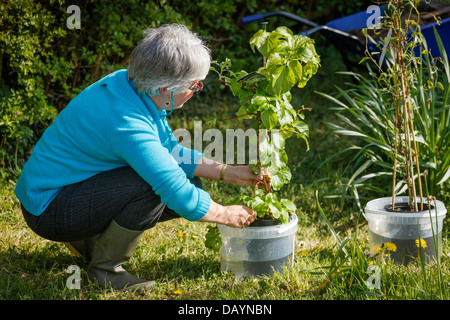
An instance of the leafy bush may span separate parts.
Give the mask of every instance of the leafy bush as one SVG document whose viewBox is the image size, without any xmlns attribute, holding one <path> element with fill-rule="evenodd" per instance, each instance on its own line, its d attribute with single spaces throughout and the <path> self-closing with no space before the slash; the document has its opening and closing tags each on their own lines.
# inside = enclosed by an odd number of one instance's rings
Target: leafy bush
<svg viewBox="0 0 450 320">
<path fill-rule="evenodd" d="M 313 40 L 303 35 L 294 35 L 291 30 L 285 27 L 279 27 L 271 32 L 261 29 L 249 40 L 252 50 L 260 52 L 264 58 L 264 65 L 255 72 L 249 73 L 243 70 L 239 72 L 231 72 L 231 61 L 227 59 L 219 64 L 220 68 L 217 72 L 221 81 L 229 86 L 234 96 L 239 97 L 240 107 L 236 114 L 238 118 L 253 119 L 253 128 L 257 129 L 251 138 L 257 147 L 256 158 L 251 161 L 257 172 L 263 173 L 262 189 L 258 191 L 256 185 L 253 197 L 245 195 L 239 199 L 255 210 L 261 218 L 279 219 L 284 223 L 289 222 L 289 214 L 296 211 L 296 206 L 289 200 L 283 198 L 280 202 L 272 190 L 278 190 L 291 180 L 291 172 L 287 164 L 287 155 L 285 151 L 285 141 L 294 135 L 307 141 L 309 129 L 304 120 L 303 108 L 295 108 L 290 104 L 292 96 L 290 91 L 294 86 L 303 88 L 310 79 L 317 71 L 320 65 L 320 59 L 316 52 Z"/>
</svg>

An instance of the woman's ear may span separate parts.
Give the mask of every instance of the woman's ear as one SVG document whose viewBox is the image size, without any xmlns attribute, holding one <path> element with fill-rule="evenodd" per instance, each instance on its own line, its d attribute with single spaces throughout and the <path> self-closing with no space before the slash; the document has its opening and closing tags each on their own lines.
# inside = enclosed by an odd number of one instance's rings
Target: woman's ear
<svg viewBox="0 0 450 320">
<path fill-rule="evenodd" d="M 168 98 L 170 98 L 170 93 L 167 87 L 162 87 L 164 88 L 159 88 L 160 94 L 165 97 Z"/>
</svg>

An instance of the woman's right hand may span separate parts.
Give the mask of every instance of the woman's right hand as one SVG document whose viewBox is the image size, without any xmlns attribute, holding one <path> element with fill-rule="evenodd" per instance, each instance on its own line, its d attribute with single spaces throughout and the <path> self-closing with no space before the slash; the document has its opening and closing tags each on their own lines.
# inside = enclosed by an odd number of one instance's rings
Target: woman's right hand
<svg viewBox="0 0 450 320">
<path fill-rule="evenodd" d="M 237 205 L 223 206 L 218 204 L 211 200 L 211 205 L 208 213 L 199 221 L 204 222 L 209 222 L 227 225 L 227 226 L 237 228 L 241 228 L 245 227 L 249 225 L 255 220 L 256 216 L 256 212 L 250 208 L 242 205 Z"/>
</svg>

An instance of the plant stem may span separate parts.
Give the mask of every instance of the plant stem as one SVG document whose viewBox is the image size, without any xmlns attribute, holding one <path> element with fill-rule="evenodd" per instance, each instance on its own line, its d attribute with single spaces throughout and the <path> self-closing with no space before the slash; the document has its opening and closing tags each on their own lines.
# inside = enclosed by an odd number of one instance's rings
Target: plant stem
<svg viewBox="0 0 450 320">
<path fill-rule="evenodd" d="M 395 92 L 394 96 L 393 105 L 395 110 L 394 131 L 394 159 L 393 172 L 392 195 L 392 210 L 395 210 L 395 200 L 396 178 L 397 169 L 398 153 L 398 131 L 399 123 L 398 100 L 398 85 L 396 85 L 397 77 L 394 77 L 394 84 Z M 397 70 L 398 52 L 397 48 L 395 48 L 394 53 L 394 71 Z"/>
<path fill-rule="evenodd" d="M 416 191 L 414 177 L 413 158 L 411 144 L 411 134 L 414 140 L 414 131 L 412 126 L 412 115 L 410 114 L 411 110 L 409 106 L 410 103 L 408 95 L 409 91 L 409 84 L 407 79 L 406 66 L 403 54 L 404 54 L 402 45 L 400 47 L 399 58 L 401 74 L 400 73 L 402 90 L 403 116 L 404 128 L 406 147 L 407 158 L 406 159 L 408 174 L 408 187 L 410 190 L 410 198 L 413 202 L 415 211 L 418 211 L 416 195 Z"/>
<path fill-rule="evenodd" d="M 414 210 L 418 211 L 414 173 L 414 161 L 416 164 L 416 168 L 418 179 L 418 185 L 421 202 L 421 210 L 423 210 L 423 196 L 417 147 L 414 131 L 410 97 L 410 82 L 407 70 L 408 68 L 406 60 L 404 48 L 406 45 L 407 26 L 403 31 L 401 24 L 401 6 L 404 1 L 394 1 L 396 10 L 393 15 L 393 28 L 395 33 L 394 62 L 394 79 L 395 93 L 394 99 L 395 111 L 395 144 L 393 180 L 392 201 L 392 206 L 394 210 L 395 198 L 395 187 L 397 159 L 397 141 L 399 122 L 399 106 L 397 105 L 399 93 L 398 90 L 398 79 L 400 79 L 402 103 L 402 114 L 404 130 L 405 148 L 404 152 L 405 158 L 407 184 L 409 192 L 410 200 L 414 205 Z"/>
<path fill-rule="evenodd" d="M 257 128 L 257 164 L 256 168 L 260 169 L 261 171 L 261 163 L 260 144 L 260 136 L 261 118 L 261 111 L 258 110 L 256 114 L 256 120 L 258 125 Z"/>
<path fill-rule="evenodd" d="M 402 45 L 400 48 L 400 56 L 401 70 L 402 90 L 404 109 L 405 133 L 405 139 L 407 140 L 408 156 L 408 166 L 410 177 L 412 196 L 414 203 L 414 208 L 417 212 L 418 210 L 416 194 L 416 188 L 414 178 L 414 170 L 413 159 L 416 163 L 416 168 L 418 179 L 418 183 L 419 191 L 421 199 L 421 211 L 423 211 L 423 198 L 420 174 L 420 169 L 418 159 L 417 145 L 415 140 L 414 127 L 412 117 L 411 104 L 410 99 L 410 95 L 409 91 L 410 87 L 408 79 L 407 68 L 405 61 L 404 54 Z M 411 145 L 411 135 L 412 137 L 412 148 Z"/>
</svg>

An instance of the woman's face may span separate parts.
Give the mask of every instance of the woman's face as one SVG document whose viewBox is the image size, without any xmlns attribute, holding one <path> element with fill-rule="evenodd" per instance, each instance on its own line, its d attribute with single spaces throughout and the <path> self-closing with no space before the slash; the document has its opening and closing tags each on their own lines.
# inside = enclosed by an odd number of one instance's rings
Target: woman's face
<svg viewBox="0 0 450 320">
<path fill-rule="evenodd" d="M 194 93 L 189 89 L 187 89 L 187 90 L 181 93 L 177 94 L 173 96 L 174 109 L 178 109 L 182 107 L 184 104 L 186 102 L 192 97 Z"/>
<path fill-rule="evenodd" d="M 181 93 L 177 94 L 173 96 L 174 105 L 174 109 L 178 109 L 182 107 L 186 101 L 187 101 L 195 94 L 193 93 L 198 93 L 202 91 L 203 85 L 202 81 L 194 81 L 189 88 L 185 91 Z"/>
<path fill-rule="evenodd" d="M 203 87 L 202 81 L 194 81 L 189 88 L 182 92 L 178 94 L 173 94 L 173 102 L 174 104 L 173 109 L 177 109 L 181 108 L 184 104 L 186 102 L 196 93 L 200 92 Z M 165 109 L 169 111 L 172 109 L 171 100 L 171 92 L 166 88 L 161 88 L 160 91 L 161 95 L 153 96 L 151 98 L 159 110 Z M 168 101 L 170 105 L 166 105 Z"/>
</svg>

